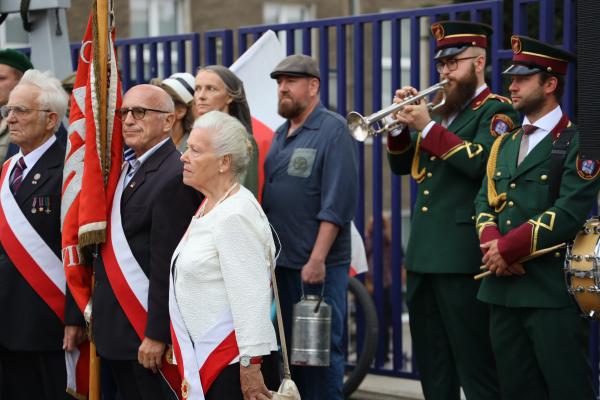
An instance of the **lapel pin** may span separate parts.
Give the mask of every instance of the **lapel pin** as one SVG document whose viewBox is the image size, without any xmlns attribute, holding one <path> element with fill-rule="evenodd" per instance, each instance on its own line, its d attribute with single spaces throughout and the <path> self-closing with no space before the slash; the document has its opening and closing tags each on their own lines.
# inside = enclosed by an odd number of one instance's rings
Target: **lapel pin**
<svg viewBox="0 0 600 400">
<path fill-rule="evenodd" d="M 30 182 L 34 185 L 37 184 L 39 179 L 41 178 L 41 174 L 40 173 L 36 173 L 33 178 L 32 182 Z"/>
<path fill-rule="evenodd" d="M 135 180 L 134 183 L 133 181 L 130 185 L 130 188 L 134 188 L 136 184 Z"/>
</svg>

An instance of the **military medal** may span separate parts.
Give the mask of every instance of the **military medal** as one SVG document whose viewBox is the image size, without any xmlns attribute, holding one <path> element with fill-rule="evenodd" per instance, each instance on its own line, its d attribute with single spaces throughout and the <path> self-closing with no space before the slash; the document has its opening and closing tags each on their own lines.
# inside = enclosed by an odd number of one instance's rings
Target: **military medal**
<svg viewBox="0 0 600 400">
<path fill-rule="evenodd" d="M 33 200 L 32 206 L 31 213 L 35 214 L 37 211 L 36 207 L 37 199 L 38 198 L 34 197 Z"/>
<path fill-rule="evenodd" d="M 50 207 L 50 197 L 46 197 L 44 200 L 45 204 L 45 211 L 48 215 L 51 212 Z"/>
</svg>

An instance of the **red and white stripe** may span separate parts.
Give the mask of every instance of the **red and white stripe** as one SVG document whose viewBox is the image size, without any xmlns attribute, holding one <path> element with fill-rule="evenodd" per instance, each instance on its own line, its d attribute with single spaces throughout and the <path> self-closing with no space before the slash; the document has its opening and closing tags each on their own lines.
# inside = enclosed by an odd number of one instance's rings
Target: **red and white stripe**
<svg viewBox="0 0 600 400">
<path fill-rule="evenodd" d="M 182 397 L 189 400 L 204 400 L 205 394 L 223 369 L 239 356 L 239 350 L 236 339 L 231 311 L 227 309 L 219 318 L 215 324 L 206 332 L 200 340 L 194 342 L 188 332 L 176 300 L 175 292 L 174 263 L 187 239 L 187 232 L 173 254 L 169 292 L 169 308 L 171 323 L 171 333 L 173 346 L 174 360 L 183 379 L 182 388 Z"/>
</svg>

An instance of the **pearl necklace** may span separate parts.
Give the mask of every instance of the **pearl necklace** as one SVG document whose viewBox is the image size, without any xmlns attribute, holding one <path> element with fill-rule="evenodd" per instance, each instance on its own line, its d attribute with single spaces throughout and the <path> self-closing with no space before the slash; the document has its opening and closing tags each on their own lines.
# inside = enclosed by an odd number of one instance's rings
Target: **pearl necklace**
<svg viewBox="0 0 600 400">
<path fill-rule="evenodd" d="M 225 193 L 221 199 L 217 202 L 215 204 L 212 209 L 216 208 L 219 204 L 223 202 L 233 191 L 235 189 L 239 186 L 239 182 L 235 182 Z M 206 207 L 207 199 L 205 198 L 197 212 L 195 216 L 196 218 L 200 218 L 204 216 Z"/>
</svg>

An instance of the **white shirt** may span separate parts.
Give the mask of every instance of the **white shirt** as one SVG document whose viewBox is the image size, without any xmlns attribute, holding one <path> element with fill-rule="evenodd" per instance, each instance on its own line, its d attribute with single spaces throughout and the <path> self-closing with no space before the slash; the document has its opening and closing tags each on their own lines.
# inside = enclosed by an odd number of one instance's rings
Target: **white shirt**
<svg viewBox="0 0 600 400">
<path fill-rule="evenodd" d="M 43 144 L 27 154 L 28 155 L 23 155 L 22 150 L 18 151 L 20 152 L 16 154 L 17 160 L 24 156 L 24 161 L 26 166 L 23 172 L 22 176 L 23 176 L 22 180 L 23 182 L 27 174 L 34 166 L 42 156 L 52 145 L 56 141 L 56 137 L 54 134 L 43 143 Z M 16 162 L 15 165 L 16 168 Z"/>
<path fill-rule="evenodd" d="M 532 124 L 525 115 L 522 126 L 529 125 L 534 125 L 538 128 L 536 130 L 529 134 L 528 149 L 526 154 L 529 154 L 556 126 L 559 122 L 563 115 L 562 108 L 558 106 L 547 114 Z"/>
<path fill-rule="evenodd" d="M 129 160 L 128 172 L 125 178 L 124 182 L 124 186 L 128 186 L 127 185 L 131 179 L 135 174 L 135 173 L 148 158 L 161 146 L 171 137 L 167 137 L 144 153 L 143 155 L 130 161 Z"/>
<path fill-rule="evenodd" d="M 175 297 L 187 330 L 193 340 L 197 343 L 229 308 L 231 312 L 240 354 L 255 356 L 268 354 L 277 349 L 275 331 L 270 319 L 271 299 L 269 252 L 273 255 L 275 248 L 267 217 L 250 191 L 241 185 L 239 191 L 223 201 L 201 218 L 193 218 L 189 228 L 187 240 L 183 246 L 175 264 Z"/>
<path fill-rule="evenodd" d="M 421 138 L 424 139 L 427 135 L 435 123 L 434 121 L 430 121 L 426 126 L 421 133 Z M 471 103 L 471 101 L 481 94 L 487 87 L 487 84 L 484 84 L 477 89 L 474 95 L 471 99 L 467 104 L 467 105 Z M 458 113 L 456 113 L 452 115 L 442 124 L 446 127 L 447 127 L 455 120 L 458 115 Z"/>
</svg>

